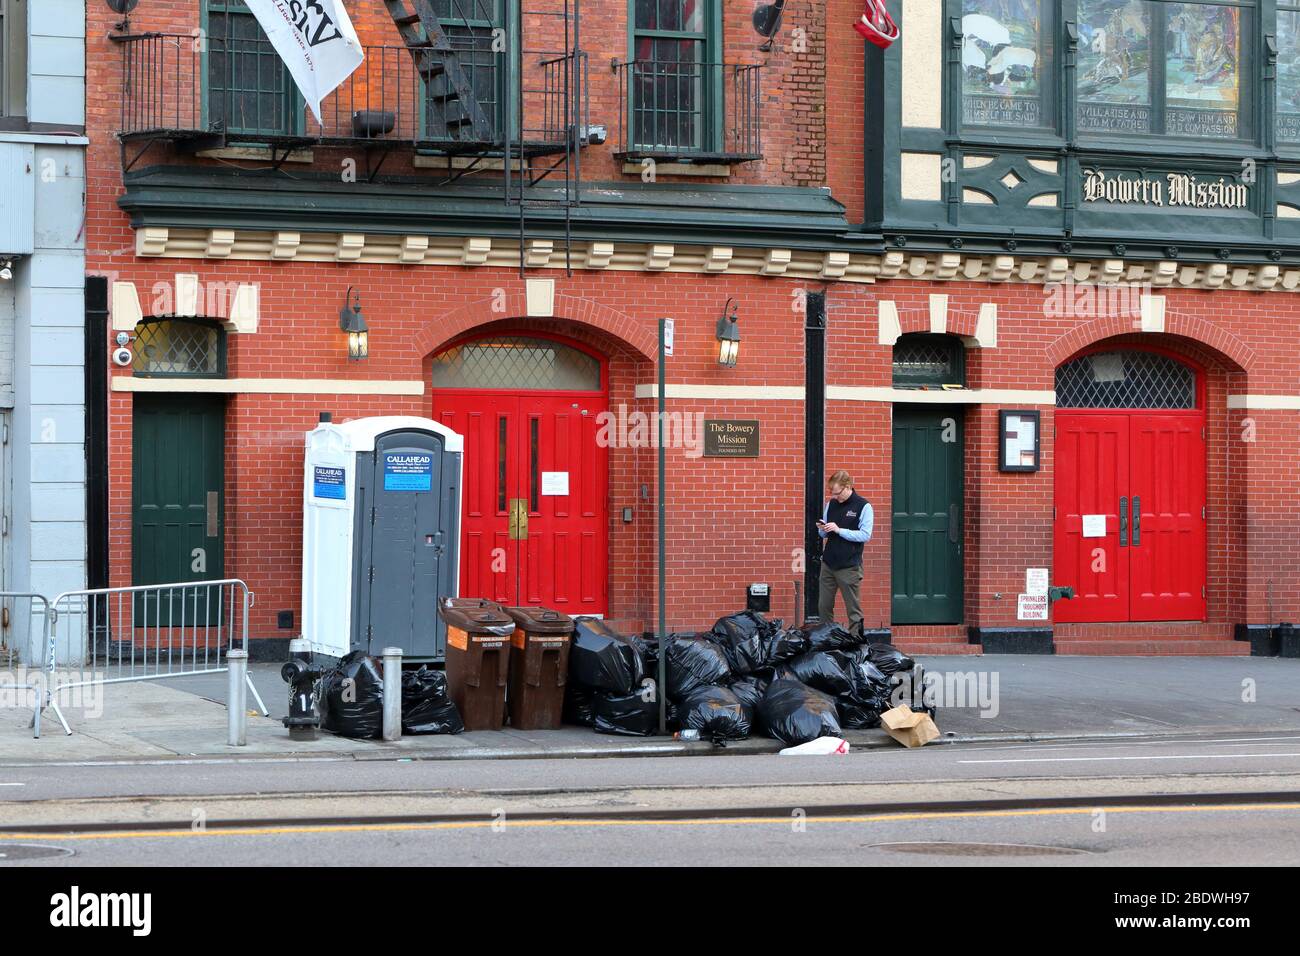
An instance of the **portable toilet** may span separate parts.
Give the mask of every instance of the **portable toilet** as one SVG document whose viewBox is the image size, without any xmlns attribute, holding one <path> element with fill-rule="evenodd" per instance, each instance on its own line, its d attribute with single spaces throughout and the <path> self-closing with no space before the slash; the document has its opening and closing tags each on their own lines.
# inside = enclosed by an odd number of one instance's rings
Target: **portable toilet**
<svg viewBox="0 0 1300 956">
<path fill-rule="evenodd" d="M 439 661 L 445 658 L 446 627 L 437 611 L 438 597 L 458 594 L 463 437 L 436 421 L 415 417 L 370 417 L 333 425 L 324 414 L 320 425 L 307 434 L 303 488 L 304 504 L 302 603 L 303 635 L 314 653 L 339 658 L 358 648 L 376 656 L 387 646 L 401 647 L 407 660 Z"/>
</svg>

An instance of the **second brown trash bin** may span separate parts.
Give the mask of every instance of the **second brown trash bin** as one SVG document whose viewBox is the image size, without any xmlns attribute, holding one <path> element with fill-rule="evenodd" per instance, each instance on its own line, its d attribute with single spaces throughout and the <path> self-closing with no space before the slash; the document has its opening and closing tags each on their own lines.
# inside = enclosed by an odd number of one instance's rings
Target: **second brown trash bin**
<svg viewBox="0 0 1300 956">
<path fill-rule="evenodd" d="M 506 610 L 516 624 L 512 639 L 509 690 L 509 712 L 511 726 L 520 729 L 555 729 L 560 727 L 564 690 L 568 669 L 569 648 L 574 628 L 573 618 L 565 614 L 540 607 L 513 607 Z"/>
<path fill-rule="evenodd" d="M 454 599 L 446 599 L 439 602 L 439 612 L 447 626 L 446 669 L 449 694 L 460 713 L 467 731 L 501 729 L 504 720 L 510 643 L 515 624 L 499 605 L 488 602 L 468 606 Z"/>
</svg>

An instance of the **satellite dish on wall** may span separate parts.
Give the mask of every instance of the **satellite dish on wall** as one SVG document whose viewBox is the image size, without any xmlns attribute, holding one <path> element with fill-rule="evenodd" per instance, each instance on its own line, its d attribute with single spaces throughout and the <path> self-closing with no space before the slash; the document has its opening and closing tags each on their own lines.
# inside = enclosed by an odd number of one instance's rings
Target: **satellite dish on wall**
<svg viewBox="0 0 1300 956">
<path fill-rule="evenodd" d="M 106 0 L 107 5 L 112 12 L 121 15 L 129 14 L 137 5 L 140 0 Z"/>
</svg>

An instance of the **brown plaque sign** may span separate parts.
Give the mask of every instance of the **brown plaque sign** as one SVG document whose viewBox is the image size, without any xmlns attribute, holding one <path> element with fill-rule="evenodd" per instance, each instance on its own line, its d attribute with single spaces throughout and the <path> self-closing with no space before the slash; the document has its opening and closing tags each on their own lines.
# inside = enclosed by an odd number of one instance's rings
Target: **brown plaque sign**
<svg viewBox="0 0 1300 956">
<path fill-rule="evenodd" d="M 709 457 L 759 457 L 759 422 L 755 420 L 706 420 L 704 424 L 704 456 Z"/>
</svg>

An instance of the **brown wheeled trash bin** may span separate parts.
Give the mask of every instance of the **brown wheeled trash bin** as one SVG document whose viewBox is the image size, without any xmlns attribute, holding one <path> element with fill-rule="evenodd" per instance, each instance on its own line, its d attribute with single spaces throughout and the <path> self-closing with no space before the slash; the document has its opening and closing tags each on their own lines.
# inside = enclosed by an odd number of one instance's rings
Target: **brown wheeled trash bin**
<svg viewBox="0 0 1300 956">
<path fill-rule="evenodd" d="M 491 602 L 467 602 L 462 599 L 445 599 L 439 603 L 439 613 L 447 625 L 446 670 L 449 694 L 461 714 L 466 730 L 500 730 L 504 722 L 510 640 L 515 626 L 512 618 L 498 605 Z"/>
<path fill-rule="evenodd" d="M 506 610 L 516 624 L 512 639 L 508 704 L 511 726 L 520 729 L 555 729 L 560 727 L 565 683 L 568 669 L 569 648 L 574 626 L 572 618 L 562 613 L 538 607 L 513 607 Z"/>
</svg>

